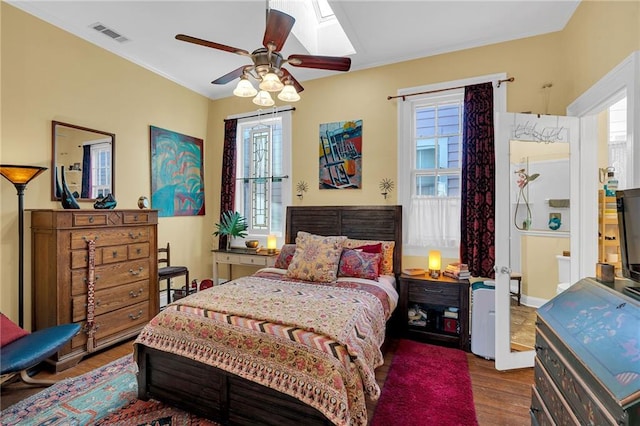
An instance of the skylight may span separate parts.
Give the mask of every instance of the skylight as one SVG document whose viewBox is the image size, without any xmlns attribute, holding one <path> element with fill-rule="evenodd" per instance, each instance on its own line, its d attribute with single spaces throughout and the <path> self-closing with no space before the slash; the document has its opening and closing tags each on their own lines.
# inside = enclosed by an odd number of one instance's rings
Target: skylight
<svg viewBox="0 0 640 426">
<path fill-rule="evenodd" d="M 344 56 L 356 53 L 354 48 L 336 17 L 327 0 L 269 0 L 270 7 L 284 12 L 294 17 L 296 22 L 292 30 L 293 34 L 307 50 L 311 55 Z"/>
</svg>

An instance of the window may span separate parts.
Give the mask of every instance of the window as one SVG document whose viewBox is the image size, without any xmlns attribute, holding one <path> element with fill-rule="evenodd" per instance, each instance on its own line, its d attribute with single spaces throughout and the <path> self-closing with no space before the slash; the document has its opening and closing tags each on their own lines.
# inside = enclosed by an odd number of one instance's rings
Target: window
<svg viewBox="0 0 640 426">
<path fill-rule="evenodd" d="M 398 99 L 399 128 L 398 143 L 398 179 L 399 201 L 403 206 L 403 254 L 410 256 L 425 256 L 429 249 L 440 249 L 443 257 L 454 258 L 459 257 L 461 198 L 462 145 L 464 98 L 464 86 L 505 79 L 507 75 L 502 73 L 399 90 L 398 95 L 407 97 Z M 499 89 L 494 85 L 494 115 L 506 111 L 506 86 Z M 447 90 L 452 87 L 460 88 Z"/>
<path fill-rule="evenodd" d="M 405 101 L 402 107 L 402 118 L 407 129 L 405 136 L 400 142 L 402 162 L 403 166 L 399 166 L 399 181 L 407 183 L 401 186 L 406 189 L 402 198 L 407 217 L 404 240 L 405 244 L 416 249 L 429 247 L 444 250 L 449 249 L 457 257 L 460 235 L 460 197 L 462 138 L 463 88 L 450 91 L 417 96 Z"/>
<path fill-rule="evenodd" d="M 291 128 L 290 112 L 255 118 L 239 119 L 236 145 L 237 173 L 236 192 L 236 208 L 247 220 L 249 237 L 261 238 L 271 234 L 276 235 L 280 246 L 284 241 L 286 209 L 291 200 L 291 183 L 289 178 L 291 143 Z"/>
<path fill-rule="evenodd" d="M 112 173 L 111 168 L 111 143 L 96 143 L 91 145 L 90 151 L 91 161 L 91 194 L 92 198 L 101 198 L 107 195 L 111 192 Z"/>
</svg>

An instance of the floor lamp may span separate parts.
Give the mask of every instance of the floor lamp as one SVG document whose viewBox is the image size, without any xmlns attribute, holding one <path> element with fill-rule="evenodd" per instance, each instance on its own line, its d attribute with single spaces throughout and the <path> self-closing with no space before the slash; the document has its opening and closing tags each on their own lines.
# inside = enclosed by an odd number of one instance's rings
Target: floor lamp
<svg viewBox="0 0 640 426">
<path fill-rule="evenodd" d="M 19 326 L 23 329 L 24 321 L 24 308 L 23 304 L 24 294 L 24 255 L 23 251 L 24 239 L 23 218 L 24 214 L 23 197 L 25 188 L 30 181 L 46 170 L 46 167 L 13 165 L 0 165 L 0 174 L 12 183 L 16 187 L 18 198 L 18 220 L 19 252 L 19 261 L 18 265 L 19 269 L 18 280 L 19 316 Z"/>
</svg>

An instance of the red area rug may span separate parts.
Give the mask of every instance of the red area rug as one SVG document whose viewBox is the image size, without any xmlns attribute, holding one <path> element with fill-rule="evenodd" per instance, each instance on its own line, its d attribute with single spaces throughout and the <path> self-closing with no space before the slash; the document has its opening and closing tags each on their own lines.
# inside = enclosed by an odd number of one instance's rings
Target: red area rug
<svg viewBox="0 0 640 426">
<path fill-rule="evenodd" d="M 384 426 L 417 424 L 434 426 L 443 425 L 452 426 L 456 425 L 467 426 L 478 424 L 474 405 L 471 380 L 467 362 L 467 355 L 464 351 L 406 340 L 400 340 L 370 426 Z"/>
</svg>

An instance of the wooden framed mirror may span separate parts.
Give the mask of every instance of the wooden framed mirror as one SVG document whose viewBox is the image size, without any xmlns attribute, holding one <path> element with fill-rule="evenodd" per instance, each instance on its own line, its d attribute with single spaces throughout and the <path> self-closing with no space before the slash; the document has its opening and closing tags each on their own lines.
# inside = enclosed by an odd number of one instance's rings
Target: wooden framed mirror
<svg viewBox="0 0 640 426">
<path fill-rule="evenodd" d="M 115 171 L 115 134 L 57 121 L 52 121 L 52 188 L 51 192 L 53 201 L 60 200 L 60 192 L 63 179 L 62 173 L 64 169 L 64 180 L 77 201 L 93 201 L 110 193 L 114 195 Z"/>
</svg>

